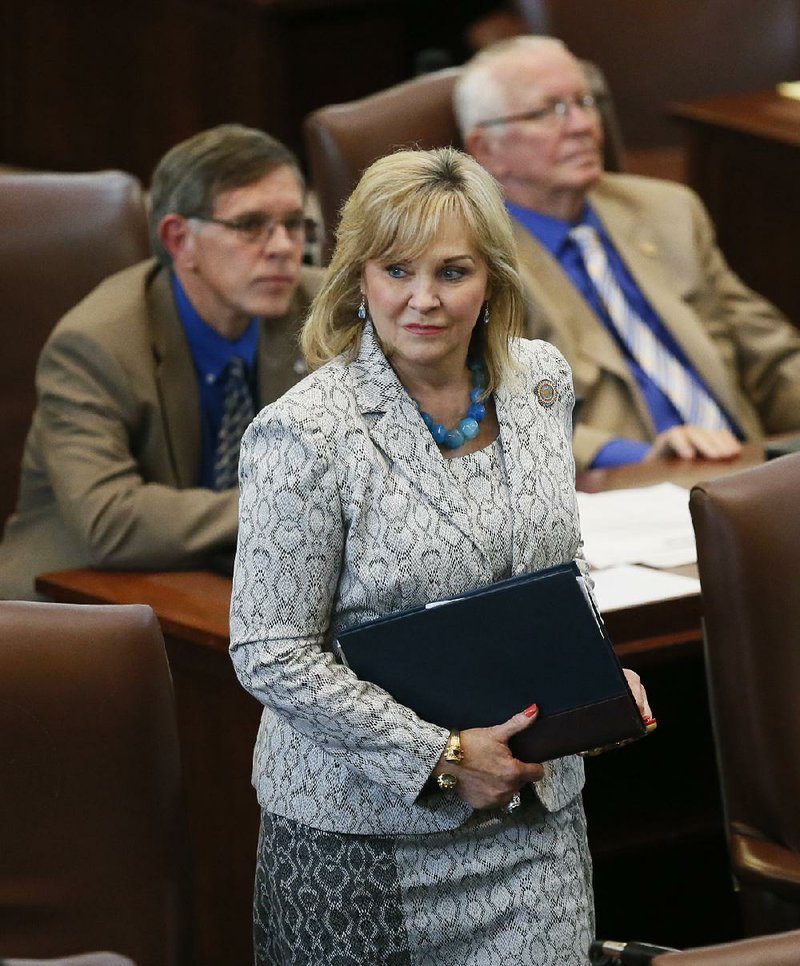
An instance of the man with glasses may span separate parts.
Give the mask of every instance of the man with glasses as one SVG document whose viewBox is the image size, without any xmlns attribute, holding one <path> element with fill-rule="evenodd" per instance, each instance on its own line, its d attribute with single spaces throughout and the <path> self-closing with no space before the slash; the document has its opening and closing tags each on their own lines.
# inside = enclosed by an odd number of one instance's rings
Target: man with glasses
<svg viewBox="0 0 800 966">
<path fill-rule="evenodd" d="M 571 364 L 577 394 L 584 398 L 573 442 L 578 468 L 610 466 L 650 459 L 663 454 L 723 459 L 736 455 L 743 439 L 800 429 L 800 334 L 767 302 L 745 287 L 727 266 L 715 242 L 713 227 L 699 199 L 684 186 L 660 180 L 602 172 L 602 118 L 579 61 L 555 38 L 525 36 L 483 50 L 466 67 L 456 87 L 454 105 L 465 146 L 500 182 L 516 227 L 523 278 L 530 294 L 529 334 L 555 342 Z"/>
<path fill-rule="evenodd" d="M 111 276 L 60 321 L 45 346 L 37 370 L 38 404 L 26 444 L 18 508 L 9 520 L 0 550 L 0 597 L 33 598 L 33 577 L 43 571 L 87 565 L 112 569 L 161 569 L 201 567 L 233 557 L 237 527 L 239 437 L 254 414 L 293 385 L 305 372 L 296 336 L 322 272 L 302 265 L 311 226 L 304 214 L 305 186 L 296 159 L 284 145 L 264 133 L 236 125 L 223 125 L 197 135 L 171 149 L 155 168 L 151 187 L 150 232 L 155 258 Z"/>
</svg>

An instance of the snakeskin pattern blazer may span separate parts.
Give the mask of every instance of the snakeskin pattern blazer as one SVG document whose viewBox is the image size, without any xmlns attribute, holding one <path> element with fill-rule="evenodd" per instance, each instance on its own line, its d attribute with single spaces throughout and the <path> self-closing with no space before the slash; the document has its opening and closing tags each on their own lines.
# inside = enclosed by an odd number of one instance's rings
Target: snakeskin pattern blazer
<svg viewBox="0 0 800 966">
<path fill-rule="evenodd" d="M 468 500 L 463 497 L 413 403 L 384 356 L 368 323 L 357 358 L 349 364 L 338 358 L 313 373 L 258 415 L 244 436 L 240 461 L 240 523 L 231 608 L 231 656 L 240 681 L 264 706 L 254 757 L 253 781 L 263 809 L 327 831 L 373 834 L 421 833 L 454 828 L 467 820 L 472 808 L 452 793 L 429 793 L 423 788 L 446 743 L 447 731 L 422 720 L 375 685 L 359 679 L 331 655 L 330 642 L 339 631 L 389 613 L 473 589 L 492 581 L 489 559 L 476 538 Z M 548 343 L 520 341 L 513 347 L 517 364 L 495 397 L 512 508 L 513 575 L 581 558 L 571 439 L 572 382 L 569 367 L 558 351 Z M 570 757 L 546 764 L 546 775 L 535 787 L 545 808 L 556 811 L 580 792 L 584 778 L 581 759 Z"/>
</svg>

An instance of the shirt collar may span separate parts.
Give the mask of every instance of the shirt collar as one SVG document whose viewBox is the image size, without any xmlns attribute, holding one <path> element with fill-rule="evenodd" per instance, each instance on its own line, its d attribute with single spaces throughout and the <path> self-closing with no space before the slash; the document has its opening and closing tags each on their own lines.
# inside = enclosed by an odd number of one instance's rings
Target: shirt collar
<svg viewBox="0 0 800 966">
<path fill-rule="evenodd" d="M 171 283 L 179 317 L 183 326 L 197 370 L 201 377 L 210 381 L 216 381 L 234 356 L 240 357 L 249 369 L 253 369 L 256 360 L 259 332 L 259 321 L 257 317 L 253 317 L 244 333 L 238 339 L 230 340 L 221 335 L 202 318 L 189 299 L 174 270 L 171 274 Z"/>
<path fill-rule="evenodd" d="M 565 246 L 568 242 L 569 233 L 576 225 L 583 224 L 592 226 L 605 241 L 606 236 L 602 223 L 587 200 L 580 216 L 575 222 L 543 214 L 506 200 L 506 207 L 512 217 L 539 240 L 555 259 L 559 260 Z"/>
</svg>

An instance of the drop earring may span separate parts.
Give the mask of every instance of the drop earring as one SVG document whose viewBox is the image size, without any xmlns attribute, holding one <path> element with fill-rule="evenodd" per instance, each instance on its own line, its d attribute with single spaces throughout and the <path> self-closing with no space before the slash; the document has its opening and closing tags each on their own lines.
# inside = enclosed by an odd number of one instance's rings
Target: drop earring
<svg viewBox="0 0 800 966">
<path fill-rule="evenodd" d="M 364 321 L 367 319 L 367 310 L 365 297 L 362 292 L 361 300 L 357 310 L 357 316 L 359 320 Z"/>
<path fill-rule="evenodd" d="M 484 303 L 484 307 L 482 315 L 482 321 L 484 325 L 488 325 L 490 320 L 490 313 L 489 304 L 488 300 Z"/>
</svg>

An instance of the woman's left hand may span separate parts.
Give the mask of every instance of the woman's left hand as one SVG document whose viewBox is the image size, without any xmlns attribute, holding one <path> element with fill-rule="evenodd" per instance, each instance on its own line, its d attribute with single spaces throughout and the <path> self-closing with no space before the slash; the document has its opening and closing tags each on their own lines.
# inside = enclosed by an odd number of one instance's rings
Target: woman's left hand
<svg viewBox="0 0 800 966">
<path fill-rule="evenodd" d="M 648 723 L 655 720 L 650 707 L 645 689 L 638 674 L 634 671 L 630 669 L 624 668 L 623 672 L 636 702 L 643 719 Z"/>
</svg>

